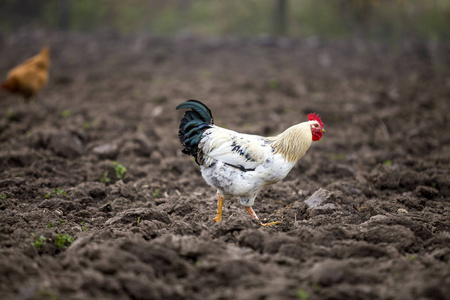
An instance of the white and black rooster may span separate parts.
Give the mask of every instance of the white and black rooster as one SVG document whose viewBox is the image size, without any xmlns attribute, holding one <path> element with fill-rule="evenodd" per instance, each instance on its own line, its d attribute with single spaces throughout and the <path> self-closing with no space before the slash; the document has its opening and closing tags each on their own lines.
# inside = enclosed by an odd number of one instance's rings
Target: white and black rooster
<svg viewBox="0 0 450 300">
<path fill-rule="evenodd" d="M 292 126 L 277 136 L 271 137 L 264 137 L 256 135 L 243 134 L 216 126 L 209 108 L 198 100 L 189 100 L 178 105 L 175 109 L 192 109 L 184 113 L 179 129 L 179 137 L 184 148 L 181 152 L 193 156 L 196 162 L 201 168 L 202 175 L 206 182 L 217 190 L 218 198 L 218 210 L 214 221 L 218 222 L 222 221 L 222 209 L 224 200 L 228 200 L 234 196 L 239 198 L 241 203 L 253 218 L 259 220 L 252 207 L 259 191 L 265 186 L 273 184 L 285 178 L 296 163 L 306 153 L 313 141 L 319 141 L 325 131 L 323 123 L 317 114 L 312 113 L 307 116 L 309 121 Z M 264 226 L 276 224 L 280 222 L 260 223 Z"/>
</svg>

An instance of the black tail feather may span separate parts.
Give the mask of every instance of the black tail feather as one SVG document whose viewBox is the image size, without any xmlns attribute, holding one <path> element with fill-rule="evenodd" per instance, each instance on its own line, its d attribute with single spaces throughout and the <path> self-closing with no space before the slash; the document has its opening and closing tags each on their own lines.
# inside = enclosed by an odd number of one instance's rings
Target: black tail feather
<svg viewBox="0 0 450 300">
<path fill-rule="evenodd" d="M 197 100 L 189 100 L 182 103 L 175 108 L 177 109 L 190 108 L 191 110 L 185 112 L 184 116 L 181 121 L 179 128 L 179 132 L 178 136 L 183 146 L 186 147 L 182 151 L 183 153 L 194 156 L 197 163 L 198 144 L 204 131 L 209 128 L 214 124 L 214 120 L 211 112 L 209 108 L 201 102 Z"/>
<path fill-rule="evenodd" d="M 213 123 L 213 119 L 211 111 L 206 105 L 201 102 L 200 101 L 191 99 L 192 100 L 187 100 L 187 101 L 180 104 L 176 107 L 177 110 L 183 108 L 191 108 L 193 112 L 199 114 L 201 119 L 206 123 Z"/>
</svg>

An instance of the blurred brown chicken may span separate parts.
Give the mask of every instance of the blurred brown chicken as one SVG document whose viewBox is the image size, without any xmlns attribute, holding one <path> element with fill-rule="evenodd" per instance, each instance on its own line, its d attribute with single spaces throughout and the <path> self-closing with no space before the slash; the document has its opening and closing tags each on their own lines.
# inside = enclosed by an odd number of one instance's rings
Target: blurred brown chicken
<svg viewBox="0 0 450 300">
<path fill-rule="evenodd" d="M 44 47 L 38 54 L 30 58 L 23 63 L 10 70 L 7 75 L 7 80 L 0 84 L 0 90 L 4 90 L 21 95 L 27 100 L 34 98 L 37 94 L 46 84 L 48 80 L 48 71 L 50 64 L 50 47 Z"/>
</svg>

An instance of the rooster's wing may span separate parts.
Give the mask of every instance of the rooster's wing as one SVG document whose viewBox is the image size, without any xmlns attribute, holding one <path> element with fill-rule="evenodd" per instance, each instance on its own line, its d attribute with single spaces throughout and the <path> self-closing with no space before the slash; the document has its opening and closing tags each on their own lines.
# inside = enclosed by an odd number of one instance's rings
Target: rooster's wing
<svg viewBox="0 0 450 300">
<path fill-rule="evenodd" d="M 212 164 L 216 160 L 245 171 L 252 171 L 264 162 L 272 152 L 272 148 L 269 141 L 261 136 L 244 134 L 214 126 L 213 128 L 207 130 L 202 138 L 201 145 L 203 155 L 207 164 Z"/>
</svg>

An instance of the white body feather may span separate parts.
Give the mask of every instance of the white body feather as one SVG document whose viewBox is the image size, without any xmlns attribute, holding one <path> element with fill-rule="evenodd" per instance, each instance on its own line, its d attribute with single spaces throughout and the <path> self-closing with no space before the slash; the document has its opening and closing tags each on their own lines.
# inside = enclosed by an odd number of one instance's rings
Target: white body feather
<svg viewBox="0 0 450 300">
<path fill-rule="evenodd" d="M 312 142 L 311 125 L 317 121 L 308 121 L 291 127 L 276 137 L 263 137 L 255 135 L 241 134 L 237 132 L 214 126 L 204 132 L 198 146 L 201 154 L 201 173 L 207 183 L 213 187 L 223 196 L 225 200 L 235 196 L 239 197 L 242 205 L 252 207 L 257 194 L 264 186 L 272 184 L 284 179 L 300 158 L 306 153 Z"/>
</svg>

